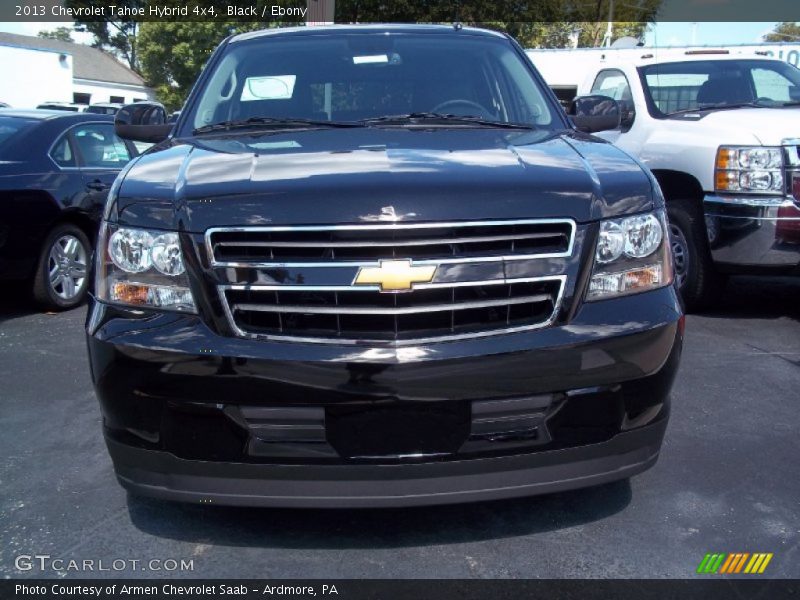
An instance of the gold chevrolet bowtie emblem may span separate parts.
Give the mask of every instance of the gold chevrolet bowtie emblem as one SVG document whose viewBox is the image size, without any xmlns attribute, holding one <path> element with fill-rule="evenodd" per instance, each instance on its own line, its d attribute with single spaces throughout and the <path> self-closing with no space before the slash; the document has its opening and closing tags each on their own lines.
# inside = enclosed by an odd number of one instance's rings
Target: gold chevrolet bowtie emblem
<svg viewBox="0 0 800 600">
<path fill-rule="evenodd" d="M 380 285 L 380 292 L 389 292 L 410 291 L 415 283 L 426 283 L 432 280 L 436 271 L 436 265 L 413 266 L 411 260 L 382 260 L 379 267 L 361 267 L 357 275 L 353 285 Z"/>
</svg>

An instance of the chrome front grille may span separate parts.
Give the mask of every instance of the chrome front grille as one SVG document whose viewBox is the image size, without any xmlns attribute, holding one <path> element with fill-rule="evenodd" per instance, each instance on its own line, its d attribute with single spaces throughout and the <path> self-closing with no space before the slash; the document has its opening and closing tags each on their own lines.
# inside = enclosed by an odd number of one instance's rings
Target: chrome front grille
<svg viewBox="0 0 800 600">
<path fill-rule="evenodd" d="M 242 266 L 265 267 L 292 265 L 357 265 L 393 258 L 413 259 L 417 264 L 484 260 L 517 259 L 567 256 L 571 254 L 575 223 L 570 220 L 526 220 L 522 221 L 502 221 L 406 224 L 377 224 L 329 226 L 228 228 L 212 228 L 206 234 L 207 247 L 214 266 Z"/>
<path fill-rule="evenodd" d="M 229 280 L 218 286 L 219 297 L 233 332 L 242 337 L 320 343 L 398 345 L 472 338 L 545 327 L 556 319 L 568 276 L 553 269 L 552 264 L 542 260 L 545 276 L 523 276 L 529 264 L 545 259 L 567 258 L 572 254 L 576 228 L 572 220 L 530 220 L 433 224 L 377 224 L 322 227 L 264 227 L 208 230 L 204 239 L 212 265 Z M 416 265 L 437 265 L 431 282 L 415 283 L 410 291 L 383 292 L 380 285 L 356 284 L 359 269 L 379 266 L 394 259 Z"/>
<path fill-rule="evenodd" d="M 800 139 L 784 140 L 784 155 L 786 167 L 784 179 L 786 187 L 786 195 L 794 198 L 796 203 L 800 203 Z"/>
</svg>

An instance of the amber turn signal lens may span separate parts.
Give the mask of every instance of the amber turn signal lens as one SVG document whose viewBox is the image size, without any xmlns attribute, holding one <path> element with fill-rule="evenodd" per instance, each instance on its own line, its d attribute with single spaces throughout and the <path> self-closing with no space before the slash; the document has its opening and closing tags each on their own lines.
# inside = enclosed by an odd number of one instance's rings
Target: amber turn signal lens
<svg viewBox="0 0 800 600">
<path fill-rule="evenodd" d="M 738 172 L 734 171 L 717 171 L 715 175 L 715 186 L 717 190 L 734 190 L 738 189 Z"/>
<path fill-rule="evenodd" d="M 117 282 L 113 284 L 112 293 L 112 299 L 116 301 L 134 305 L 139 304 L 147 304 L 149 287 L 140 285 L 131 284 L 123 282 Z"/>
<path fill-rule="evenodd" d="M 736 164 L 736 151 L 728 148 L 719 148 L 717 152 L 716 163 L 716 169 L 727 169 L 732 167 L 735 168 L 739 165 Z"/>
</svg>

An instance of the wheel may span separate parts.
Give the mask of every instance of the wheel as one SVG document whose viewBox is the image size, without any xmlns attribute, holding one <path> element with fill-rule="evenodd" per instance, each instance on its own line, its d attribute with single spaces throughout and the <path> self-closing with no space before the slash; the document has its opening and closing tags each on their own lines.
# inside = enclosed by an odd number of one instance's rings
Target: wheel
<svg viewBox="0 0 800 600">
<path fill-rule="evenodd" d="M 447 110 L 453 111 L 458 107 L 462 107 L 468 110 L 478 109 L 479 113 L 480 114 L 474 115 L 468 112 L 454 112 L 453 114 L 460 116 L 474 116 L 486 119 L 492 118 L 491 113 L 484 107 L 476 102 L 464 99 L 453 99 L 441 103 L 434 107 L 431 112 L 436 113 L 440 113 Z"/>
<path fill-rule="evenodd" d="M 669 223 L 669 231 L 676 282 L 687 312 L 699 311 L 710 306 L 720 296 L 725 284 L 725 277 L 716 271 L 711 258 L 703 214 L 692 200 L 680 199 L 667 202 L 667 208 Z"/>
<path fill-rule="evenodd" d="M 89 283 L 92 250 L 88 237 L 77 227 L 70 224 L 59 224 L 50 231 L 43 245 L 33 285 L 33 295 L 36 302 L 45 308 L 53 310 L 63 310 L 72 308 L 80 304 L 85 298 Z"/>
</svg>

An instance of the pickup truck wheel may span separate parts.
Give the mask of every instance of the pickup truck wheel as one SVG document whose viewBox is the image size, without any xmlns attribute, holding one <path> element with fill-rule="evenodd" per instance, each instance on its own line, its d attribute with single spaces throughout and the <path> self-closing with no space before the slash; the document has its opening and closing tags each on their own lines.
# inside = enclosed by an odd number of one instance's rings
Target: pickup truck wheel
<svg viewBox="0 0 800 600">
<path fill-rule="evenodd" d="M 51 230 L 43 244 L 33 285 L 33 295 L 36 302 L 46 309 L 55 310 L 64 310 L 72 308 L 84 301 L 89 284 L 92 251 L 88 237 L 77 227 L 67 223 L 58 225 Z"/>
<path fill-rule="evenodd" d="M 691 200 L 674 200 L 666 204 L 669 220 L 669 230 L 676 282 L 687 312 L 699 311 L 713 304 L 723 289 L 725 281 L 723 276 L 716 272 L 709 251 L 703 216 Z"/>
</svg>

